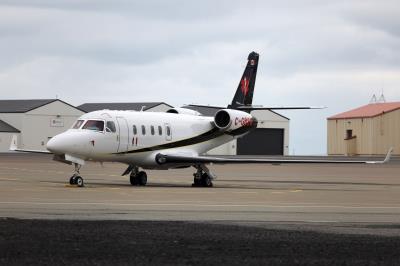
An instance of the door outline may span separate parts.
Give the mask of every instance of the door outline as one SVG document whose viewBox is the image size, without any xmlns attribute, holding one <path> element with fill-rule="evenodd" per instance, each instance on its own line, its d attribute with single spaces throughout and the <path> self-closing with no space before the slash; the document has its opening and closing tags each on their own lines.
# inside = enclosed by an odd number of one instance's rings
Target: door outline
<svg viewBox="0 0 400 266">
<path fill-rule="evenodd" d="M 116 118 L 118 125 L 118 148 L 117 152 L 121 152 L 128 151 L 129 147 L 129 128 L 127 120 L 123 117 L 118 117 Z M 121 147 L 121 140 L 123 145 L 124 141 L 123 140 L 123 135 L 121 135 L 121 130 L 123 130 L 125 129 L 127 134 L 125 138 L 126 147 L 123 146 Z"/>
</svg>

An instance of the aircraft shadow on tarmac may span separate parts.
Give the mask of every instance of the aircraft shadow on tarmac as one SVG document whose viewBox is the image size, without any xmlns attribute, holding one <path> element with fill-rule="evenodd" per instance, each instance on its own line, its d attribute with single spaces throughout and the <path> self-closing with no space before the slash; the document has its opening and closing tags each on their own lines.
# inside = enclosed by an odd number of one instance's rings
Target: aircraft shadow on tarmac
<svg viewBox="0 0 400 266">
<path fill-rule="evenodd" d="M 302 187 L 305 185 L 324 185 L 328 186 L 335 185 L 349 185 L 382 186 L 387 186 L 392 184 L 364 183 L 357 183 L 335 182 L 322 182 L 290 181 L 253 181 L 257 182 L 264 183 L 263 185 L 253 185 L 220 184 L 226 182 L 232 182 L 226 180 L 218 180 L 222 183 L 216 183 L 212 188 L 194 187 L 188 183 L 156 183 L 150 182 L 145 186 L 133 186 L 129 184 L 117 183 L 93 182 L 89 182 L 85 184 L 85 187 L 90 188 L 126 188 L 130 187 L 133 189 L 145 189 L 146 187 L 153 188 L 183 188 L 187 189 L 189 188 L 202 189 L 205 191 L 215 189 L 232 189 L 255 190 L 283 190 L 300 189 L 304 191 L 362 191 L 363 189 L 335 188 L 324 187 L 312 188 Z M 283 186 L 285 187 L 268 186 L 267 183 L 280 184 L 278 183 L 287 184 L 294 184 L 290 187 Z M 75 187 L 61 181 L 54 181 L 45 183 L 50 183 L 63 184 L 69 187 Z M 233 182 L 248 182 L 248 180 L 234 180 Z M 392 185 L 400 186 L 396 184 Z"/>
</svg>

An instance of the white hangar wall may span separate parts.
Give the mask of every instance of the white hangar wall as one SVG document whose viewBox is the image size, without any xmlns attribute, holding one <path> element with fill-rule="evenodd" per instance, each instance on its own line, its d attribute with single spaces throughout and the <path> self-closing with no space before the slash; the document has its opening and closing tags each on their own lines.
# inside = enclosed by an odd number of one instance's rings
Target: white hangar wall
<svg viewBox="0 0 400 266">
<path fill-rule="evenodd" d="M 41 150 L 45 149 L 45 146 L 50 138 L 69 129 L 77 118 L 85 113 L 60 101 L 56 101 L 28 112 L 24 114 L 22 122 L 21 137 L 19 147 L 23 149 L 30 149 Z"/>
<path fill-rule="evenodd" d="M 22 149 L 44 150 L 48 140 L 52 137 L 70 128 L 76 119 L 86 113 L 60 100 L 55 100 L 26 112 L 13 112 L 13 110 L 8 110 L 7 113 L 0 113 L 0 120 L 2 120 L 20 131 L 20 133 L 6 133 L 2 132 L 0 135 L 1 140 L 0 147 L 0 152 L 8 152 L 13 134 L 18 136 L 18 147 Z"/>
<path fill-rule="evenodd" d="M 4 132 L 0 132 L 0 152 L 7 152 L 9 149 L 13 135 L 17 135 L 17 139 L 21 138 L 20 137 L 20 133 Z"/>
</svg>

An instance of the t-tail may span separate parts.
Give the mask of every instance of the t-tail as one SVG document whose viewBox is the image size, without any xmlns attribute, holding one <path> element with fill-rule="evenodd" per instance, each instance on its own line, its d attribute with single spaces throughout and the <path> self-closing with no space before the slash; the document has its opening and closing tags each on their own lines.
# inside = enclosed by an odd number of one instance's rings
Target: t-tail
<svg viewBox="0 0 400 266">
<path fill-rule="evenodd" d="M 326 107 L 320 106 L 292 106 L 288 107 L 282 106 L 252 106 L 253 97 L 255 86 L 257 71 L 259 59 L 259 54 L 253 51 L 248 55 L 247 64 L 243 74 L 239 82 L 236 92 L 232 101 L 227 107 L 219 106 L 202 105 L 194 104 L 187 105 L 188 109 L 199 107 L 221 109 L 234 109 L 250 113 L 251 111 L 256 110 L 284 110 L 307 109 L 322 109 Z"/>
<path fill-rule="evenodd" d="M 243 74 L 241 78 L 232 102 L 227 108 L 236 109 L 242 106 L 251 106 L 252 104 L 254 90 L 256 79 L 258 64 L 259 58 L 259 54 L 253 51 L 249 54 L 247 64 Z"/>
</svg>

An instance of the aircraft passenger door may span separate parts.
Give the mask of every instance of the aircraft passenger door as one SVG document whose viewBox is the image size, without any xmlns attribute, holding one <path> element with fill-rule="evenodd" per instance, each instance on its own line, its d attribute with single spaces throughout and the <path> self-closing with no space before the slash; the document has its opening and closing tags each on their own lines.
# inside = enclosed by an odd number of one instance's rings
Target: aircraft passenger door
<svg viewBox="0 0 400 266">
<path fill-rule="evenodd" d="M 164 125 L 165 131 L 165 137 L 167 141 L 171 141 L 172 139 L 172 131 L 171 127 L 169 123 L 165 123 Z"/>
<path fill-rule="evenodd" d="M 123 152 L 128 151 L 129 145 L 129 130 L 128 123 L 126 119 L 122 117 L 117 117 L 117 121 L 119 126 L 119 139 L 118 152 Z"/>
</svg>

